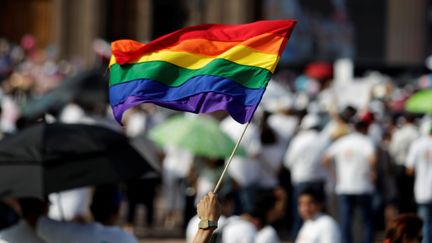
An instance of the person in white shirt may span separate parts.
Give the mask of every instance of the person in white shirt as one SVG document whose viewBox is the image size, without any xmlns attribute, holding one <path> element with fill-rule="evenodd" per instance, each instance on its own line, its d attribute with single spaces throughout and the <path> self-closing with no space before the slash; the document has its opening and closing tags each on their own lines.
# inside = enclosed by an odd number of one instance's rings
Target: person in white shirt
<svg viewBox="0 0 432 243">
<path fill-rule="evenodd" d="M 315 191 L 311 188 L 306 188 L 300 193 L 298 201 L 298 209 L 299 213 L 304 221 L 303 225 L 300 230 L 294 243 L 341 243 L 341 237 L 339 227 L 335 220 L 322 212 L 323 208 L 324 199 L 324 195 L 320 192 Z"/>
<path fill-rule="evenodd" d="M 354 208 L 360 207 L 363 220 L 363 242 L 368 243 L 373 242 L 374 233 L 372 203 L 372 196 L 374 192 L 374 188 L 376 161 L 375 149 L 373 141 L 367 136 L 368 128 L 368 124 L 362 120 L 355 123 L 355 132 L 338 139 L 327 149 L 323 158 L 323 163 L 330 168 L 333 160 L 335 165 L 336 185 L 336 194 L 338 195 L 343 241 L 346 243 L 352 242 L 352 223 Z"/>
<path fill-rule="evenodd" d="M 178 223 L 181 213 L 184 209 L 186 203 L 184 195 L 186 184 L 185 179 L 189 173 L 194 159 L 193 154 L 186 150 L 173 145 L 165 146 L 165 157 L 162 164 L 163 165 L 162 172 L 162 190 L 165 226 L 172 227 Z"/>
<path fill-rule="evenodd" d="M 82 187 L 78 188 L 69 190 L 56 193 L 51 193 L 49 196 L 50 202 L 50 206 L 48 214 L 50 218 L 57 220 L 64 221 L 81 220 L 85 218 L 88 214 L 88 210 L 91 198 L 91 187 Z"/>
<path fill-rule="evenodd" d="M 315 115 L 309 114 L 303 118 L 300 127 L 301 129 L 291 142 L 285 155 L 284 162 L 285 167 L 291 171 L 291 179 L 293 187 L 292 209 L 293 217 L 293 237 L 297 234 L 302 222 L 297 209 L 297 204 L 299 193 L 306 188 L 312 187 L 324 194 L 324 186 L 326 178 L 326 172 L 321 162 L 321 157 L 327 144 L 323 136 L 321 136 L 318 130 L 320 125 L 319 117 Z"/>
<path fill-rule="evenodd" d="M 41 214 L 46 214 L 48 211 L 48 204 L 43 202 L 39 199 L 27 198 L 22 198 L 18 200 L 22 219 L 16 224 L 0 231 L 0 240 L 10 243 L 45 243 L 45 241 L 37 235 L 31 222 L 35 222 L 37 218 Z"/>
<path fill-rule="evenodd" d="M 262 119 L 260 123 L 260 139 L 262 146 L 260 153 L 258 155 L 259 164 L 260 168 L 260 178 L 258 183 L 259 187 L 264 188 L 274 188 L 279 185 L 278 177 L 281 170 L 283 161 L 283 157 L 286 151 L 287 147 L 287 143 L 274 128 L 270 126 L 269 121 L 271 115 L 268 111 L 264 111 Z"/>
<path fill-rule="evenodd" d="M 257 185 L 259 183 L 261 171 L 260 161 L 257 160 L 257 156 L 261 150 L 262 146 L 259 135 L 259 130 L 255 124 L 251 123 L 246 131 L 242 140 L 241 145 L 246 151 L 246 156 L 234 156 L 227 172 L 230 176 L 239 186 L 237 198 L 236 213 L 241 213 L 249 211 L 252 207 L 253 195 Z M 238 140 L 242 132 L 245 125 L 237 122 L 230 117 L 228 117 L 222 121 L 220 125 L 222 130 L 228 134 L 234 141 Z"/>
<path fill-rule="evenodd" d="M 115 224 L 118 218 L 121 200 L 121 196 L 117 187 L 109 185 L 105 185 L 96 187 L 90 209 L 95 221 L 90 223 L 77 223 L 56 221 L 43 216 L 39 217 L 35 225 L 36 231 L 39 237 L 48 243 L 56 243 L 60 242 L 65 243 L 73 243 L 77 242 L 84 243 L 93 243 L 97 242 L 112 243 L 120 242 L 125 243 L 137 243 L 138 241 L 135 237 L 115 226 Z"/>
<path fill-rule="evenodd" d="M 415 199 L 418 206 L 418 214 L 423 221 L 423 234 L 424 238 L 423 242 L 430 242 L 431 239 L 430 232 L 432 224 L 432 157 L 432 129 L 429 135 L 420 138 L 414 141 L 410 147 L 408 154 L 406 167 L 408 175 L 415 175 L 414 190 Z"/>
<path fill-rule="evenodd" d="M 389 148 L 391 154 L 394 158 L 395 162 L 399 165 L 405 165 L 410 146 L 416 139 L 420 137 L 420 133 L 418 127 L 414 124 L 415 120 L 413 116 L 409 115 L 405 116 L 406 121 L 398 128 L 393 132 Z"/>
<path fill-rule="evenodd" d="M 240 216 L 233 216 L 227 219 L 222 227 L 222 243 L 278 243 L 279 239 L 276 231 L 270 224 L 283 215 L 282 210 L 279 206 L 285 202 L 279 198 L 278 193 L 275 191 L 264 190 L 266 191 L 259 191 L 254 198 L 253 208 L 251 211 Z"/>
<path fill-rule="evenodd" d="M 414 177 L 406 174 L 406 165 L 408 152 L 411 145 L 416 139 L 420 137 L 420 133 L 419 129 L 415 124 L 415 120 L 413 115 L 405 114 L 405 120 L 402 125 L 393 132 L 389 146 L 389 151 L 397 165 L 396 176 L 396 185 L 398 189 L 398 208 L 400 213 L 407 212 L 415 212 L 416 206 L 413 189 L 414 185 Z"/>
</svg>

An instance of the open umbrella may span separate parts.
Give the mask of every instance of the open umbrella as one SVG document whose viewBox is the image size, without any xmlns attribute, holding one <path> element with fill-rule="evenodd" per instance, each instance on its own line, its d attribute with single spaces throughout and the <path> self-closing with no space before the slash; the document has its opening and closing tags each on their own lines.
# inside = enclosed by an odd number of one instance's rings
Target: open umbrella
<svg viewBox="0 0 432 243">
<path fill-rule="evenodd" d="M 106 89 L 107 82 L 103 76 L 96 70 L 87 70 L 89 71 L 84 71 L 66 78 L 59 87 L 47 93 L 40 97 L 32 99 L 23 106 L 21 111 L 23 118 L 34 119 L 46 113 L 58 112 L 68 103 L 73 101 L 84 107 L 88 107 L 97 104 L 103 104 L 108 101 Z"/>
<path fill-rule="evenodd" d="M 73 124 L 58 124 L 40 124 L 29 128 L 17 134 L 6 138 L 0 142 L 0 197 L 13 197 L 32 196 L 41 197 L 50 193 L 88 185 L 95 185 L 105 183 L 113 183 L 132 178 L 140 177 L 147 173 L 153 173 L 154 169 L 129 143 L 128 139 L 123 135 L 109 129 L 97 126 Z"/>
<path fill-rule="evenodd" d="M 168 145 L 175 145 L 190 151 L 191 153 L 212 158 L 227 158 L 231 153 L 235 145 L 234 141 L 224 132 L 220 128 L 217 122 L 213 119 L 207 116 L 198 116 L 194 117 L 188 116 L 177 116 L 152 129 L 149 134 L 150 138 L 158 144 L 163 146 Z M 240 155 L 244 154 L 244 150 L 240 149 L 236 152 Z"/>
<path fill-rule="evenodd" d="M 405 105 L 405 109 L 410 112 L 417 113 L 432 113 L 432 89 L 428 89 L 430 90 L 423 90 L 418 92 L 413 95 L 406 101 Z"/>
</svg>

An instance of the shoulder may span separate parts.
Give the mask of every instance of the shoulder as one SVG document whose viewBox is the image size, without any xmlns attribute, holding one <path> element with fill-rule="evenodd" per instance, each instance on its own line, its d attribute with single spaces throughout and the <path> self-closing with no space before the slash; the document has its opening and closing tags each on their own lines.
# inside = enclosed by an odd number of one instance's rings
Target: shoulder
<svg viewBox="0 0 432 243">
<path fill-rule="evenodd" d="M 6 228 L 1 230 L 0 233 L 0 240 L 7 240 L 12 236 L 18 233 L 19 229 L 22 226 L 19 226 L 23 223 L 21 222 L 22 221 L 18 222 L 18 223 Z"/>
<path fill-rule="evenodd" d="M 319 217 L 317 220 L 316 225 L 320 227 L 321 229 L 326 230 L 336 230 L 339 228 L 337 223 L 331 216 L 323 214 L 324 215 L 319 216 Z"/>
<path fill-rule="evenodd" d="M 112 242 L 133 243 L 138 243 L 138 241 L 135 237 L 128 233 L 124 231 L 117 227 L 103 227 L 103 229 L 101 233 L 102 234 L 106 236 L 109 236 L 110 239 L 112 239 Z"/>
<path fill-rule="evenodd" d="M 238 232 L 242 232 L 243 235 L 245 233 L 250 234 L 256 234 L 256 230 L 254 226 L 254 225 L 247 221 L 242 219 L 239 217 L 230 217 L 225 223 L 223 231 L 223 234 L 229 233 L 231 232 L 235 234 L 238 234 Z"/>
<path fill-rule="evenodd" d="M 268 225 L 262 229 L 257 233 L 257 237 L 256 241 L 259 242 L 268 242 L 266 243 L 273 242 L 277 242 L 278 240 L 278 236 L 276 231 L 272 226 Z"/>
<path fill-rule="evenodd" d="M 425 137 L 421 137 L 413 141 L 413 142 L 410 147 L 416 149 L 421 149 L 426 146 L 432 143 L 432 141 L 429 137 L 423 136 Z"/>
</svg>

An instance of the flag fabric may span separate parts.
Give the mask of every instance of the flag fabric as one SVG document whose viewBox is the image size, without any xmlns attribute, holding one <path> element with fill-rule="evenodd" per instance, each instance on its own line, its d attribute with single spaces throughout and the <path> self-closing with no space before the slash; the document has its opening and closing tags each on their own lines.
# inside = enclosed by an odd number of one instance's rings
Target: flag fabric
<svg viewBox="0 0 432 243">
<path fill-rule="evenodd" d="M 109 66 L 110 70 L 109 95 L 114 115 L 117 121 L 121 123 L 123 113 L 129 108 L 144 103 L 151 103 L 172 109 L 197 113 L 206 113 L 224 109 L 238 122 L 245 123 L 251 120 L 278 62 L 296 22 L 292 20 L 267 20 L 241 25 L 204 24 L 185 28 L 161 37 L 145 44 L 131 40 L 120 40 L 112 43 L 112 55 Z"/>
</svg>

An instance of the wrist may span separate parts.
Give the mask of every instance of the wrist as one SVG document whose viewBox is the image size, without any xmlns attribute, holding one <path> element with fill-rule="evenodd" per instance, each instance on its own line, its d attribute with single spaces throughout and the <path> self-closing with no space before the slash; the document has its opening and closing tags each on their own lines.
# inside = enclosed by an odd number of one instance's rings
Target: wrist
<svg viewBox="0 0 432 243">
<path fill-rule="evenodd" d="M 218 222 L 216 220 L 202 219 L 201 219 L 199 223 L 199 229 L 208 230 L 213 230 L 217 228 L 218 226 Z"/>
<path fill-rule="evenodd" d="M 194 239 L 193 243 L 197 243 L 208 242 L 210 240 L 213 233 L 215 229 L 206 229 L 208 230 L 202 229 L 198 229 L 198 231 L 194 238 Z"/>
</svg>

